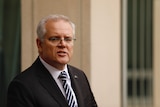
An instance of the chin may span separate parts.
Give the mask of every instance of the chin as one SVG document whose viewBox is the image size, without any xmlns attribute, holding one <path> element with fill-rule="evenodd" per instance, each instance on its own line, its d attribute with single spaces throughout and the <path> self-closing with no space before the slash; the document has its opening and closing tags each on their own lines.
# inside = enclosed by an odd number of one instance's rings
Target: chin
<svg viewBox="0 0 160 107">
<path fill-rule="evenodd" d="M 62 60 L 58 62 L 62 64 L 66 64 L 70 61 L 68 60 L 64 60 L 62 61 Z"/>
</svg>

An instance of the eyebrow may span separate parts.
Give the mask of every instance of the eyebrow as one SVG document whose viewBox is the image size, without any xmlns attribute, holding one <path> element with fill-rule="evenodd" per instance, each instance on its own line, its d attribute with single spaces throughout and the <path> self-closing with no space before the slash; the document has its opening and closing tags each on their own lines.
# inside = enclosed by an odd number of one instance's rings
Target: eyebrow
<svg viewBox="0 0 160 107">
<path fill-rule="evenodd" d="M 58 34 L 54 34 L 50 37 L 60 37 L 62 36 Z M 63 37 L 73 37 L 73 35 L 71 34 L 66 34 L 68 35 L 63 35 Z"/>
</svg>

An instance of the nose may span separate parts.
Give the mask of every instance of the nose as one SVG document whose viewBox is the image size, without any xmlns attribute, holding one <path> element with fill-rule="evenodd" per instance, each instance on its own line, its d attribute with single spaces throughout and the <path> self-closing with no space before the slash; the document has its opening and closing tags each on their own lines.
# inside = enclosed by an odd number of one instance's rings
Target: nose
<svg viewBox="0 0 160 107">
<path fill-rule="evenodd" d="M 58 46 L 65 46 L 66 44 L 67 43 L 63 40 L 65 39 L 61 39 L 58 44 Z"/>
</svg>

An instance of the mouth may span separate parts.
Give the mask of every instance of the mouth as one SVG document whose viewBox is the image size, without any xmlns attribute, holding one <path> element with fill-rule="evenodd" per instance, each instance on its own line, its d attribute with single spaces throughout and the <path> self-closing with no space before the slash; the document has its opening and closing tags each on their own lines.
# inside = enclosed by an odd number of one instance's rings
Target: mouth
<svg viewBox="0 0 160 107">
<path fill-rule="evenodd" d="M 66 56 L 67 54 L 67 52 L 63 51 L 59 51 L 56 53 L 60 56 Z"/>
</svg>

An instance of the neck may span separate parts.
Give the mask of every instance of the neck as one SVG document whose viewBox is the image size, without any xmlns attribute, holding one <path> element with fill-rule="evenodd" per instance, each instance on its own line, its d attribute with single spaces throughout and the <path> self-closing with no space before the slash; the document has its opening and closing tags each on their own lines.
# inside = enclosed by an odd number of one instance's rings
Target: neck
<svg viewBox="0 0 160 107">
<path fill-rule="evenodd" d="M 43 62 L 48 64 L 59 70 L 63 70 L 65 68 L 66 64 L 63 64 L 55 62 L 51 62 L 46 60 L 41 57 L 40 58 L 42 62 L 43 60 Z"/>
</svg>

